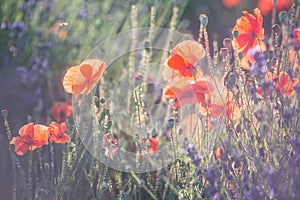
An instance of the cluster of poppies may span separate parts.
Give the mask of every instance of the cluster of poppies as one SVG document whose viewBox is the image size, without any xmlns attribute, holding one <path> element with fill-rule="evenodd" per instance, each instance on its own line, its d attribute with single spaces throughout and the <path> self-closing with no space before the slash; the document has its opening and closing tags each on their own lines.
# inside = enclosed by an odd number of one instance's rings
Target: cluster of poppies
<svg viewBox="0 0 300 200">
<path fill-rule="evenodd" d="M 223 83 L 223 77 L 219 78 L 204 74 L 203 69 L 198 65 L 199 61 L 207 56 L 204 48 L 200 43 L 193 40 L 185 40 L 175 45 L 162 67 L 162 75 L 168 85 L 164 88 L 163 97 L 167 100 L 172 100 L 173 104 L 172 106 L 175 110 L 185 104 L 198 104 L 199 112 L 212 118 L 216 118 L 222 115 L 232 120 L 239 118 L 242 105 L 234 100 L 232 91 L 227 88 Z M 260 10 L 256 7 L 254 14 L 250 14 L 246 11 L 243 12 L 244 16 L 240 17 L 233 28 L 233 38 L 229 47 L 239 54 L 239 64 L 244 71 L 254 74 L 256 72 L 263 76 L 266 82 L 271 82 L 272 87 L 276 89 L 279 93 L 291 96 L 295 93 L 294 88 L 299 79 L 291 78 L 285 71 L 269 72 L 266 66 L 267 62 L 263 54 L 268 49 L 263 41 L 264 37 L 263 18 Z M 67 117 L 72 115 L 72 107 L 64 102 L 56 102 L 50 110 L 53 118 L 56 122 L 52 122 L 49 127 L 37 124 L 35 125 L 31 123 L 23 126 L 20 130 L 18 137 L 14 137 L 10 144 L 16 144 L 16 151 L 19 155 L 23 155 L 26 151 L 35 149 L 43 145 L 48 144 L 48 139 L 53 142 L 62 143 L 66 142 L 69 138 L 65 134 L 66 126 L 65 121 Z M 84 61 L 79 65 L 73 66 L 68 69 L 64 77 L 63 82 L 64 89 L 68 92 L 75 95 L 84 94 L 88 95 L 96 85 L 106 69 L 106 65 L 104 61 L 97 59 L 89 59 Z M 267 96 L 262 88 L 257 88 L 257 95 L 265 99 Z M 154 151 L 157 151 L 157 142 L 150 141 Z M 295 40 L 298 40 L 299 32 L 294 30 Z M 292 48 L 290 54 L 297 53 Z M 108 134 L 105 138 L 112 138 Z M 106 154 L 112 155 L 110 152 Z"/>
<path fill-rule="evenodd" d="M 293 2 L 293 0 L 258 0 L 257 5 L 257 6 L 262 12 L 264 15 L 270 14 L 273 8 L 276 8 L 276 10 L 285 10 L 289 9 Z M 231 9 L 236 6 L 242 3 L 245 0 L 222 0 L 223 4 L 226 8 Z"/>
<path fill-rule="evenodd" d="M 49 140 L 51 142 L 63 144 L 69 141 L 69 136 L 65 133 L 67 128 L 66 123 L 66 118 L 72 116 L 72 106 L 65 102 L 55 102 L 50 109 L 50 114 L 54 121 L 47 126 L 40 124 L 29 123 L 22 126 L 19 131 L 19 136 L 13 137 L 9 144 L 15 145 L 15 151 L 18 155 L 22 156 L 29 150 L 33 151 L 34 150 L 48 144 Z"/>
<path fill-rule="evenodd" d="M 257 7 L 254 11 L 254 15 L 250 14 L 246 11 L 242 12 L 245 15 L 238 19 L 235 26 L 233 30 L 237 35 L 233 38 L 232 45 L 234 50 L 243 54 L 242 60 L 240 58 L 241 68 L 255 75 L 261 75 L 264 79 L 263 83 L 271 83 L 269 88 L 265 89 L 260 87 L 257 88 L 257 94 L 259 97 L 266 98 L 273 90 L 278 92 L 289 97 L 293 96 L 295 92 L 294 88 L 298 83 L 298 78 L 292 78 L 287 72 L 283 71 L 279 71 L 273 67 L 272 69 L 268 71 L 266 54 L 267 48 L 266 44 L 263 42 L 264 36 L 264 28 L 262 27 L 263 21 L 262 15 L 260 10 Z M 290 64 L 292 64 L 294 58 L 297 58 L 298 51 L 296 53 L 294 48 L 290 48 L 289 53 L 290 54 L 289 59 Z M 294 37 L 293 41 L 294 45 L 299 44 L 298 37 L 298 28 L 293 31 Z M 299 65 L 297 60 L 292 67 L 294 70 L 294 72 L 298 72 Z M 286 38 L 287 42 L 289 40 L 288 35 Z"/>
<path fill-rule="evenodd" d="M 172 99 L 174 101 L 173 108 L 177 108 L 185 104 L 199 104 L 199 111 L 204 115 L 208 114 L 213 118 L 220 117 L 223 113 L 227 114 L 224 116 L 234 119 L 239 116 L 239 107 L 237 103 L 233 102 L 232 93 L 224 88 L 220 90 L 216 90 L 216 87 L 224 87 L 222 86 L 216 86 L 213 82 L 213 78 L 209 75 L 204 75 L 202 68 L 197 64 L 199 60 L 204 58 L 206 54 L 202 45 L 195 41 L 191 40 L 187 40 L 178 44 L 172 49 L 170 57 L 167 60 L 162 71 L 164 79 L 167 81 L 167 85 L 164 91 L 164 97 L 168 100 Z M 218 84 L 223 81 L 218 80 Z"/>
<path fill-rule="evenodd" d="M 19 136 L 15 137 L 14 136 L 10 142 L 10 144 L 15 144 L 15 152 L 19 155 L 23 155 L 29 150 L 33 151 L 34 150 L 43 146 L 44 145 L 48 145 L 49 139 L 51 142 L 58 143 L 65 143 L 69 140 L 69 136 L 65 133 L 66 131 L 66 123 L 64 122 L 60 124 L 56 123 L 57 122 L 53 122 L 48 126 L 47 126 L 39 124 L 30 123 L 25 125 L 20 128 L 19 132 Z"/>
</svg>

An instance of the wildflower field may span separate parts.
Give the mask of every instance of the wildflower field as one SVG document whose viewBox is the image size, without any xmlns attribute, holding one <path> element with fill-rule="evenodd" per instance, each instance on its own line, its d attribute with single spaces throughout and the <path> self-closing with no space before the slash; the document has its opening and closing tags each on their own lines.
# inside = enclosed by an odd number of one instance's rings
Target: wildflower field
<svg viewBox="0 0 300 200">
<path fill-rule="evenodd" d="M 68 1 L 48 0 L 0 0 L 0 108 L 1 112 L 0 129 L 0 199 L 52 199 L 97 199 L 104 200 L 117 199 L 121 200 L 148 199 L 165 200 L 174 199 L 195 199 L 296 200 L 300 198 L 300 0 L 72 0 Z"/>
</svg>

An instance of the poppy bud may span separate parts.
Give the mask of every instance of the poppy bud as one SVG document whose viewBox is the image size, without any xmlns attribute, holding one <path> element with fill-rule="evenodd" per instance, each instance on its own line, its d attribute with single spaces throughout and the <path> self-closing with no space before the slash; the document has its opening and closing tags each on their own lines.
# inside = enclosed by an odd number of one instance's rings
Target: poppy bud
<svg viewBox="0 0 300 200">
<path fill-rule="evenodd" d="M 149 140 L 148 141 L 147 139 L 146 144 L 147 149 L 149 149 L 151 146 L 151 144 Z"/>
<path fill-rule="evenodd" d="M 4 120 L 7 120 L 8 114 L 8 110 L 1 110 L 2 116 Z"/>
<path fill-rule="evenodd" d="M 237 38 L 239 34 L 238 30 L 234 30 L 233 33 L 233 37 L 236 38 Z"/>
<path fill-rule="evenodd" d="M 100 185 L 100 189 L 102 190 L 106 190 L 108 187 L 108 186 L 106 182 L 102 182 Z"/>
<path fill-rule="evenodd" d="M 223 46 L 226 48 L 230 48 L 231 44 L 231 39 L 229 38 L 225 38 L 223 41 Z"/>
<path fill-rule="evenodd" d="M 45 164 L 44 162 L 44 167 L 46 171 L 49 171 L 50 169 L 50 165 L 46 162 Z"/>
<path fill-rule="evenodd" d="M 183 129 L 181 128 L 178 130 L 178 134 L 181 135 L 182 135 L 183 131 Z"/>
<path fill-rule="evenodd" d="M 149 41 L 145 41 L 144 44 L 144 48 L 145 48 L 148 53 L 150 49 L 150 42 Z"/>
<path fill-rule="evenodd" d="M 134 80 L 134 86 L 136 87 L 141 84 L 143 77 L 141 76 L 137 76 Z"/>
<path fill-rule="evenodd" d="M 105 99 L 103 98 L 101 98 L 100 101 L 100 103 L 103 103 L 101 104 L 105 103 Z"/>
<path fill-rule="evenodd" d="M 170 129 L 174 127 L 174 119 L 169 119 L 167 124 L 167 128 L 168 128 Z"/>
<path fill-rule="evenodd" d="M 103 111 L 104 115 L 109 114 L 109 109 L 105 108 Z"/>
<path fill-rule="evenodd" d="M 277 35 L 279 35 L 281 31 L 281 27 L 277 24 L 273 25 L 272 28 L 273 32 Z"/>
<path fill-rule="evenodd" d="M 280 23 L 286 23 L 288 18 L 288 13 L 285 11 L 281 11 L 278 16 L 279 16 L 279 19 Z"/>
<path fill-rule="evenodd" d="M 152 138 L 156 138 L 158 135 L 158 134 L 156 130 L 157 129 L 153 129 L 151 135 Z"/>
<path fill-rule="evenodd" d="M 243 52 L 239 52 L 238 55 L 239 59 L 242 59 L 244 56 Z"/>
<path fill-rule="evenodd" d="M 112 121 L 108 121 L 107 124 L 107 129 L 110 129 L 112 125 Z"/>
<path fill-rule="evenodd" d="M 228 54 L 228 49 L 226 48 L 222 48 L 220 49 L 221 55 L 222 57 L 226 57 Z"/>
<path fill-rule="evenodd" d="M 202 13 L 199 17 L 200 23 L 205 27 L 206 27 L 208 23 L 208 19 L 207 15 L 203 14 Z"/>
</svg>

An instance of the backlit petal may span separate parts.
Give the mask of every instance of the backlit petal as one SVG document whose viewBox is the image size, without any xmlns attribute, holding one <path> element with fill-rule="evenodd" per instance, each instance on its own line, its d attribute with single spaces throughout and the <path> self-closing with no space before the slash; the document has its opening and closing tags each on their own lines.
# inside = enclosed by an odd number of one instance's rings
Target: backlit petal
<svg viewBox="0 0 300 200">
<path fill-rule="evenodd" d="M 66 73 L 63 79 L 63 86 L 65 90 L 69 93 L 73 93 L 73 88 L 72 88 L 74 84 L 75 84 L 80 70 L 80 66 L 73 66 L 69 68 Z"/>
</svg>

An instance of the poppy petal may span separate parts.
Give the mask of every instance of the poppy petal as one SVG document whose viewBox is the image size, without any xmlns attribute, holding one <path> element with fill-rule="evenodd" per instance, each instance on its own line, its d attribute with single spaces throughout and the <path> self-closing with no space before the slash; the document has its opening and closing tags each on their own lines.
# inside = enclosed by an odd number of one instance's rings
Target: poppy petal
<svg viewBox="0 0 300 200">
<path fill-rule="evenodd" d="M 80 67 L 80 71 L 82 75 L 86 78 L 90 78 L 92 77 L 93 69 L 89 64 L 82 64 Z"/>
<path fill-rule="evenodd" d="M 34 126 L 34 139 L 36 143 L 36 146 L 40 146 L 48 144 L 49 133 L 48 128 L 48 127 L 43 125 L 37 124 L 35 125 Z"/>
<path fill-rule="evenodd" d="M 16 154 L 21 156 L 25 154 L 29 149 L 30 146 L 26 143 L 22 137 L 13 137 L 13 138 L 10 143 L 11 144 L 15 144 L 15 150 Z"/>
<path fill-rule="evenodd" d="M 19 131 L 19 135 L 22 136 L 28 135 L 27 136 L 33 137 L 34 129 L 34 124 L 32 123 L 28 123 L 30 124 L 27 124 L 21 127 Z"/>
<path fill-rule="evenodd" d="M 169 58 L 167 63 L 169 67 L 174 69 L 179 70 L 184 69 L 186 67 L 185 64 L 184 59 L 179 55 L 176 54 L 174 55 Z"/>
<path fill-rule="evenodd" d="M 75 84 L 80 70 L 80 66 L 73 66 L 69 68 L 66 73 L 63 79 L 63 86 L 66 91 L 66 92 L 71 93 L 73 93 L 73 88 L 72 88 L 74 84 Z"/>
<path fill-rule="evenodd" d="M 186 40 L 182 42 L 181 42 L 175 46 L 172 50 L 172 54 L 177 54 L 179 55 L 188 63 L 195 65 L 196 62 L 201 59 L 205 56 L 205 50 L 202 45 L 195 41 L 191 40 Z"/>
<path fill-rule="evenodd" d="M 72 88 L 72 93 L 77 95 L 82 93 L 84 90 L 86 86 L 87 85 L 73 85 Z"/>
</svg>

